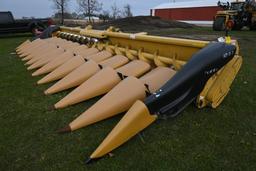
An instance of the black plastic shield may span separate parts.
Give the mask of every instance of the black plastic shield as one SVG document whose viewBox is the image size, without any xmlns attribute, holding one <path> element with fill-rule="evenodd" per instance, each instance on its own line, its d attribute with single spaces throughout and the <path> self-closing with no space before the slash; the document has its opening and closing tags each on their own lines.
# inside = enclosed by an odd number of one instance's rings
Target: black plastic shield
<svg viewBox="0 0 256 171">
<path fill-rule="evenodd" d="M 157 92 L 146 98 L 145 102 L 151 114 L 156 114 L 160 117 L 173 117 L 177 115 L 200 94 L 209 78 L 218 71 L 234 57 L 236 49 L 235 45 L 230 45 L 223 43 L 210 43 L 210 44 L 192 56 L 192 57 L 183 68 L 162 87 Z"/>
</svg>

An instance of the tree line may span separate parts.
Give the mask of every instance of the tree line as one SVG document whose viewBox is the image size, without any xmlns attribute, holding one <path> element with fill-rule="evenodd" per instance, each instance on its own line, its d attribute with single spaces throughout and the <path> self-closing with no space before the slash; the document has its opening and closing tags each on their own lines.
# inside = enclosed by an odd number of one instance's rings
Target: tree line
<svg viewBox="0 0 256 171">
<path fill-rule="evenodd" d="M 69 13 L 67 9 L 68 9 L 68 4 L 70 0 L 51 0 L 54 4 L 53 8 L 57 11 L 56 12 L 53 17 L 58 18 L 60 18 L 60 21 L 62 25 L 64 22 L 64 18 L 69 19 L 81 19 L 88 18 L 89 22 L 93 21 L 92 17 L 97 17 L 102 20 L 105 21 L 115 19 L 128 17 L 132 17 L 133 16 L 130 4 L 128 4 L 124 5 L 122 9 L 118 8 L 118 7 L 115 2 L 110 8 L 111 12 L 108 10 L 103 10 L 102 7 L 104 5 L 97 0 L 76 0 L 76 2 L 78 6 L 77 12 L 75 12 Z"/>
</svg>

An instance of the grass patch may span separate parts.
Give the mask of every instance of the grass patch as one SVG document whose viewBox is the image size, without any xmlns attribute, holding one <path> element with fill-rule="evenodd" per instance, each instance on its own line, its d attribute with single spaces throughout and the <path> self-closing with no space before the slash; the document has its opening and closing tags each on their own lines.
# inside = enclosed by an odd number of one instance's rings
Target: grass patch
<svg viewBox="0 0 256 171">
<path fill-rule="evenodd" d="M 49 107 L 62 98 L 69 92 L 46 96 L 42 93 L 50 85 L 35 86 L 36 81 L 40 78 L 31 76 L 31 72 L 27 71 L 23 64 L 13 52 L 16 46 L 29 37 L 6 37 L 0 39 L 0 112 L 1 133 L 0 138 L 0 170 L 89 170 L 184 170 L 254 170 L 256 166 L 256 118 L 255 114 L 256 100 L 256 79 L 255 75 L 256 61 L 256 36 L 255 32 L 244 31 L 240 32 L 231 32 L 233 36 L 239 40 L 242 55 L 244 60 L 242 68 L 232 86 L 229 94 L 220 107 L 215 110 L 210 108 L 198 109 L 192 104 L 180 115 L 174 119 L 160 120 L 143 132 L 146 143 L 142 143 L 139 137 L 135 137 L 120 148 L 114 150 L 115 156 L 111 158 L 107 157 L 91 165 L 85 165 L 84 162 L 121 118 L 120 116 L 107 120 L 69 134 L 59 135 L 55 133 L 57 129 L 67 124 L 94 103 L 98 98 L 61 110 L 49 110 Z M 175 35 L 179 37 L 192 35 L 197 38 L 208 36 L 213 39 L 222 35 L 222 32 L 214 32 L 204 28 L 197 28 L 193 29 L 167 29 L 155 31 L 151 30 L 151 34 L 171 36 Z"/>
</svg>

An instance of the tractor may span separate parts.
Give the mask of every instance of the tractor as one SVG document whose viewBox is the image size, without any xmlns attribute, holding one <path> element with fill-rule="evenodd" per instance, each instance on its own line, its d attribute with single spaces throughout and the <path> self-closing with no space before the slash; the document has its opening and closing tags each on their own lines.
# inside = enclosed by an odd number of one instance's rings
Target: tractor
<svg viewBox="0 0 256 171">
<path fill-rule="evenodd" d="M 223 9 L 222 11 L 218 11 L 215 17 L 214 18 L 213 26 L 213 30 L 219 31 L 228 30 L 226 29 L 233 30 L 240 30 L 245 26 L 249 28 L 251 30 L 256 30 L 256 1 L 254 0 L 250 0 L 240 1 L 236 0 L 235 2 L 218 2 L 218 6 L 222 8 Z"/>
</svg>

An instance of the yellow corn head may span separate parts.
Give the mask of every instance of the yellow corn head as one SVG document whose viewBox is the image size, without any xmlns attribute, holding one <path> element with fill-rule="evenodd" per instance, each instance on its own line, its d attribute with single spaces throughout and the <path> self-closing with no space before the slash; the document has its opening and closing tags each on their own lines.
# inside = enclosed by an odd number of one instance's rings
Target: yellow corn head
<svg viewBox="0 0 256 171">
<path fill-rule="evenodd" d="M 112 27 L 107 30 L 93 30 L 90 26 L 85 29 L 64 27 L 60 27 L 60 29 L 52 33 L 52 37 L 44 39 L 37 39 L 33 41 L 26 41 L 15 50 L 29 71 L 34 70 L 32 76 L 46 75 L 36 83 L 45 84 L 54 81 L 58 81 L 46 90 L 44 94 L 49 95 L 73 88 L 69 94 L 54 105 L 56 109 L 62 108 L 82 102 L 97 96 L 104 95 L 101 99 L 65 127 L 58 132 L 70 132 L 127 111 L 123 118 L 90 157 L 88 162 L 101 157 L 118 147 L 158 118 L 165 117 L 173 117 L 180 113 L 186 106 L 194 102 L 199 109 L 208 106 L 214 108 L 218 107 L 228 93 L 231 85 L 241 66 L 242 62 L 237 41 L 233 40 L 226 42 L 214 42 L 154 36 L 143 33 L 123 33 Z"/>
</svg>

